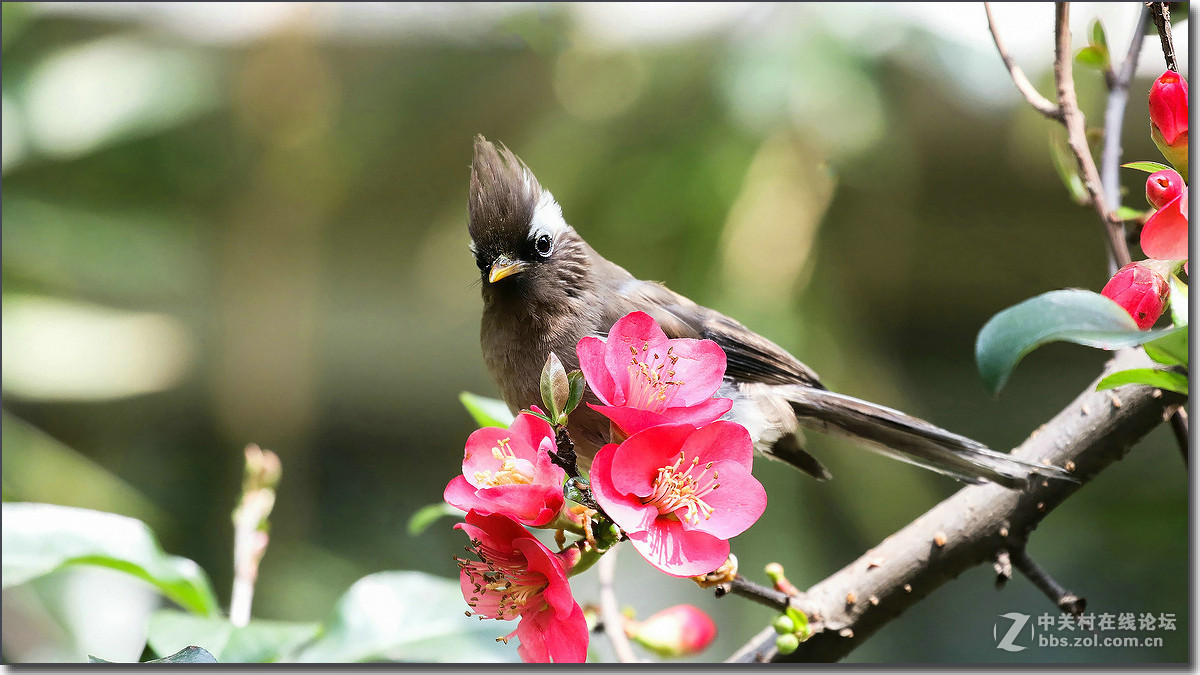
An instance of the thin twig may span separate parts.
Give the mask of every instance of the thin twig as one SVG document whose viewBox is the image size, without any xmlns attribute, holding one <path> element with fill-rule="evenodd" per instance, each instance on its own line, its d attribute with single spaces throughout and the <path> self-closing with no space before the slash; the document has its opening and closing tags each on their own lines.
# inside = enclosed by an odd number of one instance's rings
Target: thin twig
<svg viewBox="0 0 1200 675">
<path fill-rule="evenodd" d="M 991 33 L 996 47 L 1018 90 L 1032 107 L 1045 116 L 1051 119 L 1062 121 L 1062 111 L 1058 106 L 1039 93 L 1006 49 L 997 29 L 991 9 L 990 3 L 984 2 L 984 7 Z"/>
<path fill-rule="evenodd" d="M 1086 599 L 1076 595 L 1061 585 L 1031 559 L 1024 550 L 1017 550 L 1012 555 L 1013 566 L 1022 572 L 1030 581 L 1053 601 L 1057 607 L 1064 612 L 1078 616 L 1086 607 Z"/>
<path fill-rule="evenodd" d="M 785 610 L 789 604 L 789 595 L 769 587 L 761 585 L 747 579 L 739 574 L 728 585 L 723 584 L 715 587 L 715 595 L 719 598 L 727 594 L 731 594 L 743 597 L 776 610 Z"/>
<path fill-rule="evenodd" d="M 1188 465 L 1189 443 L 1189 422 L 1187 410 L 1181 407 L 1175 411 L 1170 420 L 1171 427 L 1177 440 L 1185 467 Z"/>
<path fill-rule="evenodd" d="M 633 650 L 630 642 L 624 631 L 624 621 L 620 612 L 613 585 L 615 576 L 618 546 L 614 546 L 600 559 L 598 566 L 599 590 L 602 620 L 604 625 L 604 630 L 611 642 L 618 661 L 624 663 L 635 663 L 639 661 Z"/>
<path fill-rule="evenodd" d="M 1147 4 L 1159 35 L 1163 53 L 1167 68 L 1172 71 L 1178 72 L 1178 68 L 1171 31 L 1171 24 L 1168 6 L 1166 2 L 1152 2 Z"/>
<path fill-rule="evenodd" d="M 1071 41 L 1069 27 L 1069 3 L 1057 1 L 1055 31 L 1056 39 L 1054 71 L 1058 104 L 1062 112 L 1062 120 L 1067 132 L 1067 142 L 1075 157 L 1082 182 L 1103 224 L 1107 236 L 1109 253 L 1117 269 L 1132 261 L 1125 242 L 1123 222 L 1116 218 L 1108 203 L 1094 159 L 1088 146 L 1086 131 L 1086 121 L 1079 107 L 1074 86 L 1072 67 Z"/>
</svg>

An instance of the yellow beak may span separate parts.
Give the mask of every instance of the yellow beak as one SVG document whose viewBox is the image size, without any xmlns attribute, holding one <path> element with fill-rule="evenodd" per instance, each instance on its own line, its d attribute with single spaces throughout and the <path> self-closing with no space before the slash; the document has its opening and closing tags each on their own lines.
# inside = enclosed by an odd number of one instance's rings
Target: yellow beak
<svg viewBox="0 0 1200 675">
<path fill-rule="evenodd" d="M 505 278 L 521 272 L 527 267 L 526 263 L 519 261 L 514 261 L 502 255 L 497 257 L 491 266 L 488 277 L 490 283 L 494 283 Z"/>
</svg>

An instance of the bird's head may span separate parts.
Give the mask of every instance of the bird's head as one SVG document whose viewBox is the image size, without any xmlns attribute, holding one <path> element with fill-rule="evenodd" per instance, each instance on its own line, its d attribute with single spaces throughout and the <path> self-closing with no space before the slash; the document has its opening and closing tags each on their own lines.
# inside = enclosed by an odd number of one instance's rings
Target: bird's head
<svg viewBox="0 0 1200 675">
<path fill-rule="evenodd" d="M 543 188 L 528 167 L 506 147 L 494 145 L 479 135 L 475 140 L 470 184 L 468 229 L 472 240 L 471 247 L 481 274 L 485 298 L 510 296 L 541 304 L 577 296 L 586 280 L 587 246 L 564 220 L 559 206 L 549 191 Z"/>
</svg>

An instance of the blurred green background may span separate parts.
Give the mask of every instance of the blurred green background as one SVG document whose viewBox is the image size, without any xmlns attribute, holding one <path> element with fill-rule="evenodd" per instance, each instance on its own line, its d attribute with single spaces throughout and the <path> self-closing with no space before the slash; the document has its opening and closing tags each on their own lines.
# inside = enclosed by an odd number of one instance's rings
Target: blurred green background
<svg viewBox="0 0 1200 675">
<path fill-rule="evenodd" d="M 404 527 L 413 510 L 439 499 L 474 425 L 456 400 L 461 390 L 495 396 L 478 348 L 479 291 L 465 225 L 471 141 L 477 132 L 512 147 L 556 196 L 567 219 L 602 255 L 738 319 L 799 355 L 839 391 L 895 406 L 1004 450 L 1017 444 L 1092 381 L 1105 355 L 1078 346 L 1050 345 L 1027 357 L 998 401 L 986 394 L 972 361 L 975 333 L 993 313 L 1039 292 L 1068 286 L 1099 290 L 1107 278 L 1101 232 L 1093 213 L 1070 202 L 1053 168 L 1047 139 L 1053 125 L 1021 103 L 988 39 L 982 6 L 631 5 L 3 5 L 3 494 L 5 501 L 40 501 L 117 512 L 146 520 L 170 552 L 197 560 L 227 603 L 232 544 L 230 518 L 240 484 L 243 445 L 253 441 L 280 454 L 285 469 L 254 606 L 258 618 L 320 620 L 352 581 L 377 570 L 416 569 L 452 578 L 464 538 L 445 519 L 415 538 Z M 1170 431 L 1163 427 L 1049 517 L 1031 538 L 1030 553 L 1098 612 L 1175 613 L 1179 626 L 1160 649 L 994 649 L 998 614 L 1051 612 L 1051 604 L 1022 577 L 997 593 L 987 567 L 966 573 L 892 623 L 849 658 L 865 662 L 1185 661 L 1189 623 L 1187 477 Z M 764 519 L 733 544 L 747 574 L 779 559 L 802 589 L 827 576 L 958 488 L 954 481 L 812 434 L 810 447 L 835 474 L 826 484 L 757 462 L 771 501 Z M 136 659 L 144 636 L 143 616 L 159 602 L 135 583 L 65 573 L 3 595 L 3 660 Z M 642 616 L 679 601 L 698 604 L 717 618 L 721 635 L 704 659 L 722 659 L 770 620 L 770 611 L 663 577 L 629 551 L 622 555 L 618 595 Z M 1035 83 L 1050 93 L 1051 5 L 997 8 L 1001 28 Z M 1156 39 L 1149 39 L 1134 86 L 1123 141 L 1126 159 L 1160 159 L 1146 131 L 1145 92 L 1163 66 Z M 1100 15 L 1115 52 L 1125 52 L 1138 2 L 1072 7 L 1076 44 Z M 1076 82 L 1089 120 L 1100 121 L 1104 89 L 1100 73 L 1079 67 Z M 1123 171 L 1127 205 L 1143 208 L 1141 173 Z M 581 603 L 597 599 L 591 572 L 574 583 Z M 1174 30 L 1186 63 L 1186 22 Z"/>
</svg>

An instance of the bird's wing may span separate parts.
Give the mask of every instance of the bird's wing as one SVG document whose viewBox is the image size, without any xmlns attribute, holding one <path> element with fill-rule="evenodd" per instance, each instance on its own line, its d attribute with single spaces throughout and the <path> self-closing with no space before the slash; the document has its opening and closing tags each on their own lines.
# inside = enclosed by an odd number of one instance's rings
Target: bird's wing
<svg viewBox="0 0 1200 675">
<path fill-rule="evenodd" d="M 698 338 L 714 340 L 727 354 L 727 377 L 740 381 L 773 384 L 799 384 L 824 389 L 816 373 L 781 347 L 752 331 L 733 319 L 713 310 L 703 307 L 657 283 L 634 280 L 624 284 L 618 289 L 623 301 L 620 315 L 605 318 L 608 326 L 630 311 L 641 310 L 651 315 L 670 338 Z"/>
</svg>

